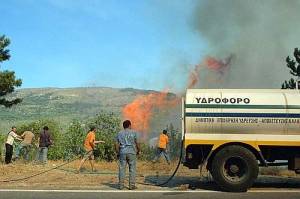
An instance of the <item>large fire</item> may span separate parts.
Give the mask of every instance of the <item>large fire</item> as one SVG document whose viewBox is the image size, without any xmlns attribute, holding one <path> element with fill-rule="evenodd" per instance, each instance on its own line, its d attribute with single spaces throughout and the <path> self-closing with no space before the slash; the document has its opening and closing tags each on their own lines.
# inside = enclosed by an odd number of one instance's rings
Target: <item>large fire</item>
<svg viewBox="0 0 300 199">
<path fill-rule="evenodd" d="M 151 93 L 147 95 L 143 95 L 139 96 L 130 103 L 125 106 L 122 111 L 124 119 L 128 119 L 132 121 L 132 128 L 140 132 L 144 133 L 148 133 L 149 131 L 150 123 L 153 116 L 153 111 L 157 109 L 160 110 L 160 109 L 169 108 L 174 106 L 178 104 L 180 100 L 177 98 L 170 99 L 168 96 L 168 92 L 164 91 L 163 92 L 153 93 Z"/>
<path fill-rule="evenodd" d="M 175 107 L 180 104 L 180 98 L 176 97 L 171 99 L 168 96 L 168 92 L 163 91 L 161 92 L 155 92 L 145 95 L 138 96 L 129 104 L 124 107 L 122 111 L 123 115 L 123 119 L 128 119 L 132 121 L 132 128 L 136 130 L 145 134 L 149 132 L 151 121 L 154 115 L 154 111 L 156 110 L 160 111 Z M 229 56 L 228 58 L 221 60 L 208 56 L 203 61 L 201 64 L 196 65 L 190 73 L 189 76 L 187 88 L 194 88 L 198 84 L 200 71 L 201 69 L 206 68 L 215 72 L 222 75 L 228 68 L 230 64 L 232 56 Z"/>
</svg>

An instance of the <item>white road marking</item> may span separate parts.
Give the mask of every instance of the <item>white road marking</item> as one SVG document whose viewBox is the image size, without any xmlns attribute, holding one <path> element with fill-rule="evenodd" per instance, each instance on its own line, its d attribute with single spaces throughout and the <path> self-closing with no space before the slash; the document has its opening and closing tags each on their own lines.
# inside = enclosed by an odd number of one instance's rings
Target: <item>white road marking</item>
<svg viewBox="0 0 300 199">
<path fill-rule="evenodd" d="M 202 192 L 200 193 L 207 192 L 216 192 L 218 191 L 203 190 L 195 191 L 189 190 L 185 191 L 173 190 L 32 190 L 14 189 L 0 189 L 0 192 L 49 192 L 68 193 L 184 193 L 189 192 L 193 193 L 194 191 L 195 193 Z"/>
<path fill-rule="evenodd" d="M 250 190 L 247 192 L 254 193 L 300 193 L 300 186 L 299 189 L 282 189 L 278 188 L 280 189 L 277 188 L 276 190 Z"/>
<path fill-rule="evenodd" d="M 40 192 L 67 193 L 221 193 L 223 192 L 208 190 L 181 190 L 183 191 L 177 190 L 128 190 L 42 190 L 14 189 L 0 189 L 0 192 Z M 283 192 L 296 193 L 300 193 L 300 189 L 286 189 L 266 190 L 255 189 L 253 190 L 249 190 L 248 193 L 279 193 Z"/>
</svg>

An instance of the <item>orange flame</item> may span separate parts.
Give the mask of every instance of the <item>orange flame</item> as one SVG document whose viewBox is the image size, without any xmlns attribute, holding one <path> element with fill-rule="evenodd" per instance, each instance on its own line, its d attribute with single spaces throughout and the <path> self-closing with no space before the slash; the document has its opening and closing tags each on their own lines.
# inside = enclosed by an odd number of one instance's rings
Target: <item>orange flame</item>
<svg viewBox="0 0 300 199">
<path fill-rule="evenodd" d="M 141 95 L 135 98 L 131 103 L 126 105 L 122 110 L 123 115 L 123 119 L 127 119 L 131 120 L 132 124 L 132 128 L 140 132 L 144 133 L 144 137 L 149 132 L 150 124 L 152 119 L 154 115 L 154 111 L 169 108 L 175 107 L 176 105 L 180 104 L 180 98 L 176 97 L 171 99 L 168 96 L 168 92 L 163 91 L 158 93 L 154 92 L 147 95 Z M 202 68 L 207 68 L 214 71 L 218 72 L 222 75 L 229 66 L 231 61 L 231 56 L 223 60 L 219 60 L 208 56 L 203 61 L 201 64 L 196 65 L 190 73 L 189 76 L 187 88 L 192 88 L 196 86 L 199 81 L 199 73 Z"/>
<path fill-rule="evenodd" d="M 225 59 L 221 60 L 219 60 L 215 58 L 209 56 L 204 59 L 204 66 L 208 68 L 209 69 L 222 73 L 224 73 L 224 70 L 228 68 L 231 62 L 232 56 L 231 54 L 230 56 Z"/>
<path fill-rule="evenodd" d="M 144 133 L 148 133 L 149 131 L 150 123 L 153 116 L 153 114 L 154 110 L 159 109 L 157 110 L 162 109 L 174 106 L 180 101 L 177 98 L 173 99 L 169 99 L 168 96 L 168 92 L 163 92 L 155 93 L 151 93 L 147 95 L 143 95 L 139 96 L 132 102 L 124 107 L 122 111 L 124 120 L 125 119 L 127 119 L 131 120 L 132 124 L 132 128 L 140 132 Z"/>
<path fill-rule="evenodd" d="M 197 84 L 199 81 L 199 73 L 202 68 L 206 68 L 214 71 L 219 73 L 219 74 L 223 75 L 224 73 L 229 67 L 233 56 L 231 54 L 230 56 L 222 60 L 220 60 L 210 56 L 208 56 L 203 60 L 201 64 L 196 65 L 190 73 L 189 76 L 187 88 L 194 88 Z"/>
</svg>

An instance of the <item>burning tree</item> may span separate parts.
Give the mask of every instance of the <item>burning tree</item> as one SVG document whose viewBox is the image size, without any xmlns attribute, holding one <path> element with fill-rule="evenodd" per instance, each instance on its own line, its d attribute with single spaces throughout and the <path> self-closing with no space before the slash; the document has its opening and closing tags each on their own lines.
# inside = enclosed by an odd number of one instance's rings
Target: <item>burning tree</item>
<svg viewBox="0 0 300 199">
<path fill-rule="evenodd" d="M 161 91 L 163 92 L 152 92 L 148 94 L 144 95 L 141 95 L 137 97 L 130 103 L 123 107 L 122 111 L 123 117 L 123 119 L 128 119 L 132 121 L 132 128 L 138 131 L 139 132 L 143 133 L 143 138 L 147 138 L 146 134 L 149 133 L 151 120 L 152 120 L 155 115 L 155 110 L 161 110 L 168 109 L 174 107 L 175 107 L 181 103 L 180 98 L 166 91 Z"/>
<path fill-rule="evenodd" d="M 291 74 L 299 79 L 300 77 L 300 50 L 297 48 L 294 49 L 294 54 L 295 60 L 290 58 L 289 55 L 286 59 L 287 66 L 290 70 L 290 74 Z M 287 81 L 286 79 L 282 85 L 282 89 L 295 89 L 296 87 L 296 83 L 297 81 L 293 78 L 291 78 L 291 79 Z"/>
<path fill-rule="evenodd" d="M 22 80 L 20 79 L 16 79 L 14 71 L 3 70 L 5 71 L 0 71 L 0 106 L 2 105 L 6 107 L 11 107 L 12 105 L 20 103 L 22 101 L 20 98 L 12 99 L 7 99 L 6 96 L 11 93 L 14 92 L 15 88 L 21 86 L 22 82 Z M 10 40 L 6 37 L 4 35 L 0 37 L 0 63 L 9 60 L 10 56 L 9 51 L 7 48 L 10 44 Z"/>
</svg>

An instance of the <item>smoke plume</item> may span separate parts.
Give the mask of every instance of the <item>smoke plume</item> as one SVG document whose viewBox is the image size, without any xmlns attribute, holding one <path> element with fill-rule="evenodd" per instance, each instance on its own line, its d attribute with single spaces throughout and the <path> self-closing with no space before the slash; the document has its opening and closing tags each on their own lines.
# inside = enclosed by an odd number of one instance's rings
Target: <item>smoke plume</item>
<svg viewBox="0 0 300 199">
<path fill-rule="evenodd" d="M 188 79 L 188 83 L 187 88 L 194 88 L 199 85 L 200 80 L 200 76 L 203 70 L 207 69 L 212 71 L 213 73 L 211 74 L 216 75 L 217 75 L 218 78 L 214 80 L 212 80 L 216 83 L 223 78 L 224 75 L 229 69 L 231 62 L 233 56 L 231 55 L 225 59 L 221 60 L 215 58 L 210 56 L 208 56 L 205 58 L 204 58 L 202 63 L 195 65 L 194 69 L 191 70 Z M 210 79 L 206 77 L 204 81 L 208 81 Z"/>
<path fill-rule="evenodd" d="M 199 36 L 203 37 L 207 40 L 209 48 L 208 53 L 218 57 L 227 57 L 234 54 L 234 59 L 231 60 L 231 66 L 226 77 L 226 81 L 221 84 L 214 83 L 208 84 L 201 80 L 202 75 L 207 78 L 207 73 L 200 74 L 200 82 L 199 87 L 204 88 L 280 88 L 282 81 L 289 77 L 288 71 L 285 65 L 285 57 L 291 54 L 294 48 L 300 46 L 300 39 L 299 41 L 300 30 L 298 23 L 300 16 L 300 1 L 296 0 L 283 1 L 281 0 L 205 0 L 198 3 L 193 16 L 193 27 L 199 32 Z"/>
<path fill-rule="evenodd" d="M 295 47 L 300 47 L 300 28 L 297 27 L 300 16 L 300 1 L 296 0 L 283 1 L 279 0 L 199 0 L 192 18 L 193 29 L 196 29 L 200 37 L 205 38 L 208 43 L 207 56 L 205 57 L 189 71 L 186 86 L 180 93 L 184 94 L 186 88 L 280 88 L 283 80 L 289 78 L 288 70 L 285 65 L 285 58 L 292 53 Z M 137 97 L 134 101 L 127 105 L 123 109 L 123 118 L 133 120 L 133 128 L 141 132 L 145 135 L 151 131 L 151 121 L 165 110 L 179 108 L 180 100 L 177 96 L 172 100 L 168 99 L 166 91 Z M 175 79 L 172 83 L 181 84 L 177 79 L 176 72 L 177 67 L 173 67 L 170 72 Z M 179 69 L 181 75 L 186 76 Z M 176 110 L 179 115 L 180 111 Z"/>
</svg>

